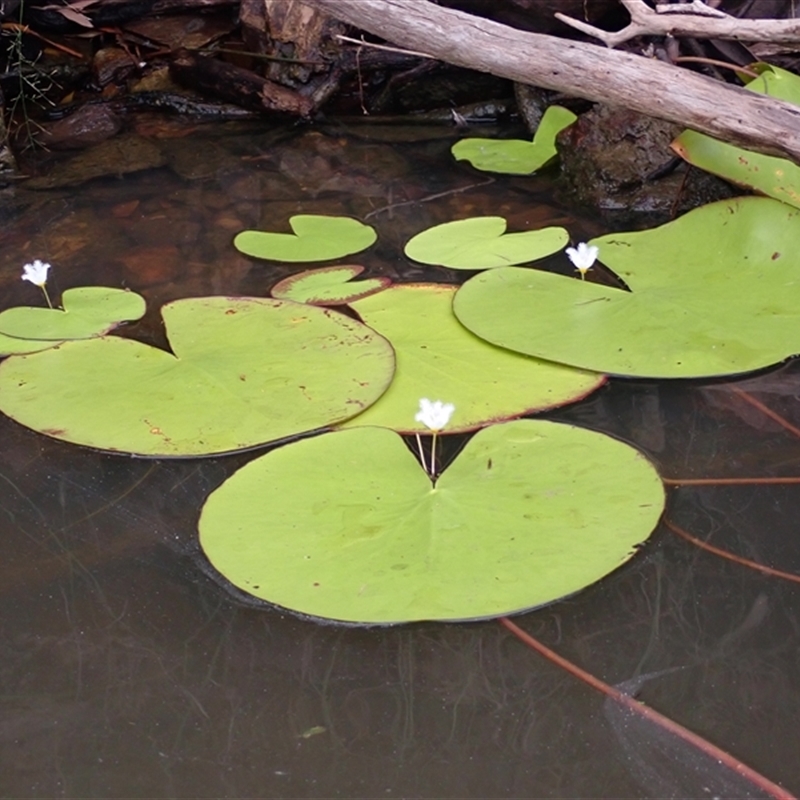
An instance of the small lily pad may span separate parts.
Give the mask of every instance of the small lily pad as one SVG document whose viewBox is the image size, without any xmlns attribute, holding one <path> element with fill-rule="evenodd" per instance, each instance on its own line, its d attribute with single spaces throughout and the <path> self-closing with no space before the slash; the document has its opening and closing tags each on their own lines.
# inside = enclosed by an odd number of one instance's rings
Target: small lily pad
<svg viewBox="0 0 800 800">
<path fill-rule="evenodd" d="M 555 142 L 559 132 L 575 122 L 577 116 L 567 109 L 559 106 L 550 106 L 546 111 L 532 141 L 491 139 L 474 137 L 461 140 L 452 146 L 451 151 L 456 160 L 467 160 L 478 170 L 498 173 L 522 175 L 534 173 L 555 159 L 558 155 Z"/>
<path fill-rule="evenodd" d="M 664 505 L 664 487 L 654 468 L 637 450 L 604 434 L 550 421 L 522 420 L 487 427 L 476 434 L 433 485 L 401 438 L 387 429 L 368 427 L 329 433 L 283 446 L 247 464 L 209 496 L 199 522 L 200 544 L 213 566 L 238 588 L 254 596 L 305 615 L 352 623 L 388 624 L 426 620 L 465 620 L 511 614 L 550 603 L 583 589 L 628 561 L 656 526 Z"/>
<path fill-rule="evenodd" d="M 364 267 L 359 265 L 342 265 L 304 271 L 288 277 L 275 284 L 270 294 L 277 299 L 285 299 L 307 304 L 326 306 L 345 305 L 380 291 L 391 284 L 391 280 L 387 277 L 367 279 L 355 282 L 351 279 L 364 272 Z"/>
<path fill-rule="evenodd" d="M 474 335 L 458 322 L 452 311 L 452 302 L 458 287 L 438 284 L 400 284 L 354 303 L 353 307 L 364 322 L 389 340 L 395 350 L 397 366 L 394 379 L 386 393 L 372 406 L 343 424 L 346 428 L 361 425 L 384 426 L 403 433 L 425 433 L 428 429 L 414 418 L 421 397 L 434 397 L 455 404 L 455 412 L 445 432 L 463 432 L 493 422 L 509 419 L 582 399 L 605 382 L 605 376 L 526 356 L 496 347 Z"/>
<path fill-rule="evenodd" d="M 687 130 L 675 139 L 671 148 L 689 163 L 739 185 L 753 189 L 758 192 L 796 207 L 800 208 L 800 166 L 787 159 L 758 153 L 723 142 L 695 131 Z M 761 73 L 760 77 L 751 81 L 746 88 L 781 100 L 800 105 L 800 76 L 767 64 L 754 65 Z"/>
<path fill-rule="evenodd" d="M 414 236 L 405 246 L 405 253 L 409 258 L 422 263 L 459 269 L 476 270 L 523 264 L 548 256 L 564 248 L 569 240 L 569 233 L 562 227 L 552 227 L 517 233 L 506 233 L 507 223 L 503 217 L 490 216 L 469 218 L 434 226 Z"/>
<path fill-rule="evenodd" d="M 491 343 L 537 357 L 612 374 L 653 378 L 689 378 L 731 375 L 767 367 L 800 352 L 800 210 L 768 198 L 746 197 L 706 205 L 658 228 L 640 232 L 610 234 L 591 241 L 599 248 L 599 259 L 625 282 L 631 291 L 533 269 L 510 268 L 485 271 L 460 287 L 453 304 L 456 316 L 466 327 Z"/>
<path fill-rule="evenodd" d="M 123 321 L 136 321 L 144 315 L 146 308 L 145 299 L 135 292 L 105 287 L 89 286 L 67 289 L 62 296 L 63 310 L 40 307 L 13 307 L 0 313 L 0 332 L 8 337 L 33 340 L 60 341 L 92 338 L 106 333 Z"/>
<path fill-rule="evenodd" d="M 376 241 L 377 235 L 374 229 L 353 218 L 318 215 L 295 215 L 288 220 L 293 234 L 253 231 L 243 231 L 234 238 L 234 246 L 246 255 L 269 260 L 288 262 L 315 262 L 335 259 L 363 251 Z"/>
</svg>

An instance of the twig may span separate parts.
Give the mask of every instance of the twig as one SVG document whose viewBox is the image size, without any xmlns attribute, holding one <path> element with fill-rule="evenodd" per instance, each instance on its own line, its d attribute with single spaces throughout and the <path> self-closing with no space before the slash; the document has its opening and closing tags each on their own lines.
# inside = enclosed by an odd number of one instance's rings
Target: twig
<svg viewBox="0 0 800 800">
<path fill-rule="evenodd" d="M 435 56 L 423 52 L 408 50 L 380 44 L 368 42 L 363 39 L 357 39 L 342 35 L 337 35 L 335 38 L 341 41 L 375 49 L 407 55 L 420 57 L 438 61 Z"/>
<path fill-rule="evenodd" d="M 674 59 L 674 63 L 697 63 L 704 64 L 734 71 L 755 79 L 760 77 L 759 73 L 746 67 L 741 66 L 720 60 L 711 58 L 696 56 L 682 56 Z"/>
<path fill-rule="evenodd" d="M 551 662 L 557 665 L 588 685 L 629 710 L 700 750 L 703 754 L 725 766 L 737 775 L 776 800 L 797 800 L 792 794 L 712 743 L 636 699 L 599 679 L 544 645 L 506 617 L 500 617 L 498 622 L 520 640 Z"/>
<path fill-rule="evenodd" d="M 620 0 L 631 16 L 631 22 L 619 32 L 608 32 L 582 21 L 557 12 L 554 16 L 565 24 L 589 36 L 599 39 L 611 48 L 638 36 L 644 35 L 728 39 L 740 41 L 781 43 L 796 43 L 800 41 L 800 21 L 796 19 L 785 20 L 771 19 L 738 19 L 694 0 L 691 4 L 669 5 L 658 5 L 654 11 L 642 0 Z"/>
<path fill-rule="evenodd" d="M 426 196 L 419 199 L 411 200 L 398 203 L 394 203 L 375 209 L 367 214 L 362 218 L 364 221 L 378 214 L 393 210 L 404 206 L 420 204 L 463 192 L 476 188 L 488 185 L 495 182 L 495 178 L 490 178 L 484 181 Z"/>
</svg>

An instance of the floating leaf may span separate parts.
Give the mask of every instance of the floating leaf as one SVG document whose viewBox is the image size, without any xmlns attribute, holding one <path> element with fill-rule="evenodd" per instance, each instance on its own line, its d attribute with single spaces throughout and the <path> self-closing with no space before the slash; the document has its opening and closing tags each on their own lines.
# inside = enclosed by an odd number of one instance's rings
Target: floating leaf
<svg viewBox="0 0 800 800">
<path fill-rule="evenodd" d="M 273 297 L 314 305 L 344 305 L 380 291 L 390 285 L 391 280 L 385 277 L 368 279 L 356 282 L 350 280 L 364 271 L 364 267 L 357 265 L 341 265 L 300 272 L 290 276 L 275 284 L 271 292 Z"/>
<path fill-rule="evenodd" d="M 4 335 L 0 333 L 0 357 L 18 354 L 27 354 L 37 352 L 55 346 L 60 341 L 46 340 L 22 339 Z"/>
<path fill-rule="evenodd" d="M 195 456 L 247 448 L 343 421 L 376 400 L 391 382 L 395 358 L 387 341 L 362 324 L 330 310 L 270 299 L 209 297 L 174 301 L 161 310 L 174 354 L 134 341 L 110 336 L 69 343 L 33 355 L 10 357 L 0 365 L 0 410 L 27 427 L 62 440 L 97 448 L 151 456 Z"/>
<path fill-rule="evenodd" d="M 427 432 L 427 428 L 414 419 L 421 397 L 440 398 L 455 405 L 455 413 L 446 430 L 452 432 L 471 430 L 485 424 L 572 402 L 582 398 L 604 383 L 605 376 L 539 360 L 490 345 L 464 328 L 453 315 L 452 303 L 457 287 L 433 284 L 397 285 L 353 304 L 363 321 L 390 341 L 396 352 L 397 367 L 393 383 L 378 402 L 343 425 L 382 425 L 404 433 Z"/>
<path fill-rule="evenodd" d="M 244 592 L 304 614 L 346 622 L 386 624 L 423 620 L 462 620 L 510 614 L 552 602 L 588 586 L 627 561 L 656 525 L 664 504 L 664 490 L 655 469 L 635 449 L 603 434 L 549 421 L 522 420 L 488 427 L 478 432 L 439 478 L 434 487 L 400 437 L 386 429 L 366 427 L 326 434 L 280 447 L 240 469 L 208 498 L 199 523 L 201 546 L 216 569 Z"/>
<path fill-rule="evenodd" d="M 738 184 L 747 187 L 796 207 L 800 207 L 800 167 L 788 159 L 760 154 L 718 140 L 688 129 L 673 142 L 672 149 L 688 162 L 702 169 Z M 780 68 L 765 64 L 759 64 L 760 77 L 750 82 L 745 88 L 800 105 L 800 77 Z"/>
<path fill-rule="evenodd" d="M 550 227 L 537 230 L 510 234 L 505 233 L 507 224 L 505 218 L 490 216 L 469 218 L 434 226 L 414 236 L 405 246 L 405 254 L 410 258 L 422 263 L 469 270 L 482 269 L 521 264 L 545 257 L 562 249 L 569 240 L 569 233 L 562 227 Z"/>
<path fill-rule="evenodd" d="M 253 231 L 240 232 L 234 239 L 234 246 L 246 255 L 264 259 L 288 262 L 312 262 L 336 259 L 365 250 L 377 240 L 377 234 L 373 228 L 349 217 L 336 217 L 320 215 L 297 215 L 290 218 L 289 225 L 294 233 L 290 234 Z"/>
<path fill-rule="evenodd" d="M 138 320 L 144 315 L 146 308 L 144 298 L 134 292 L 106 287 L 88 286 L 66 290 L 62 296 L 63 310 L 40 307 L 13 307 L 0 313 L 0 333 L 13 337 L 24 339 L 60 341 L 71 339 L 85 339 L 101 335 L 109 331 L 121 322 Z"/>
<path fill-rule="evenodd" d="M 477 170 L 518 175 L 530 174 L 540 169 L 558 156 L 555 141 L 559 132 L 575 122 L 577 116 L 567 109 L 559 106 L 550 106 L 546 111 L 532 141 L 477 138 L 469 138 L 461 140 L 451 147 L 451 151 L 456 160 L 468 160 Z"/>
<path fill-rule="evenodd" d="M 800 351 L 800 212 L 774 200 L 746 196 L 701 207 L 662 227 L 637 233 L 610 234 L 591 241 L 599 247 L 601 261 L 616 272 L 632 290 L 624 290 L 536 270 L 512 268 L 488 271 L 472 278 L 457 293 L 453 308 L 460 321 L 476 334 L 497 345 L 534 356 L 608 373 L 656 378 L 684 378 L 733 374 L 764 368 Z"/>
</svg>

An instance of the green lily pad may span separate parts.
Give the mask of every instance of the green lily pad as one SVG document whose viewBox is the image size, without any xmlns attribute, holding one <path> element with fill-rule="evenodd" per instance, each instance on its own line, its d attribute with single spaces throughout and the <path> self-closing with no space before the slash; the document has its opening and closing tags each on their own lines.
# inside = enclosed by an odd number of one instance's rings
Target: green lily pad
<svg viewBox="0 0 800 800">
<path fill-rule="evenodd" d="M 389 624 L 422 620 L 463 620 L 506 615 L 550 603 L 581 590 L 626 562 L 656 526 L 664 505 L 664 488 L 653 466 L 633 448 L 598 432 L 546 421 L 521 420 L 488 427 L 477 433 L 433 485 L 400 437 L 386 429 L 367 427 L 331 433 L 281 447 L 241 468 L 207 499 L 199 522 L 200 544 L 214 567 L 243 592 L 306 615 L 353 623 Z"/>
<path fill-rule="evenodd" d="M 499 173 L 521 175 L 534 173 L 555 159 L 558 155 L 555 142 L 558 133 L 576 121 L 577 116 L 567 109 L 559 106 L 550 106 L 545 112 L 532 141 L 488 139 L 475 137 L 461 140 L 452 146 L 451 151 L 456 160 L 467 160 L 478 170 Z"/>
<path fill-rule="evenodd" d="M 271 292 L 272 296 L 278 299 L 285 299 L 313 305 L 344 305 L 380 291 L 391 284 L 391 280 L 385 277 L 368 279 L 352 283 L 352 279 L 364 271 L 364 267 L 359 265 L 341 265 L 337 266 L 304 271 L 288 277 L 275 284 Z"/>
<path fill-rule="evenodd" d="M 22 339 L 0 334 L 0 357 L 18 354 L 28 354 L 51 348 L 61 342 L 50 340 L 44 340 Z"/>
<path fill-rule="evenodd" d="M 581 399 L 604 383 L 605 376 L 521 355 L 489 344 L 464 328 L 453 315 L 452 303 L 457 287 L 437 284 L 408 284 L 395 286 L 352 304 L 362 320 L 390 341 L 396 352 L 397 368 L 393 382 L 379 401 L 342 425 L 349 427 L 363 425 L 384 426 L 403 433 L 427 432 L 427 427 L 414 419 L 421 397 L 437 398 L 455 405 L 453 417 L 446 427 L 447 432 L 468 431 L 491 422 L 508 419 Z"/>
<path fill-rule="evenodd" d="M 336 259 L 365 250 L 377 240 L 377 234 L 373 228 L 349 217 L 336 217 L 320 215 L 295 215 L 288 220 L 293 234 L 252 231 L 241 232 L 234 239 L 234 246 L 244 254 L 263 259 L 288 262 L 312 262 Z"/>
<path fill-rule="evenodd" d="M 0 313 L 0 355 L 30 353 L 46 349 L 66 340 L 84 339 L 103 335 L 122 322 L 140 320 L 146 309 L 144 298 L 133 292 L 112 288 L 89 286 L 66 290 L 62 296 L 63 310 L 40 307 L 13 307 Z"/>
<path fill-rule="evenodd" d="M 474 270 L 521 264 L 542 258 L 563 249 L 569 241 L 569 233 L 562 227 L 550 227 L 532 231 L 509 234 L 505 233 L 507 224 L 503 217 L 474 217 L 434 226 L 414 236 L 405 246 L 405 253 L 409 258 L 422 263 L 459 269 Z"/>
<path fill-rule="evenodd" d="M 695 131 L 687 130 L 675 139 L 672 145 L 673 150 L 691 164 L 742 186 L 747 187 L 791 205 L 800 208 L 800 167 L 788 159 L 756 153 L 721 141 Z M 750 90 L 769 95 L 785 101 L 800 105 L 800 77 L 781 68 L 759 63 L 756 67 L 761 73 L 760 77 L 751 81 L 746 88 Z"/>
<path fill-rule="evenodd" d="M 466 327 L 491 343 L 538 357 L 608 373 L 653 378 L 684 378 L 729 375 L 766 367 L 800 351 L 800 211 L 768 198 L 746 197 L 710 204 L 661 227 L 637 233 L 610 234 L 591 241 L 599 248 L 599 258 L 631 287 L 629 291 L 536 270 L 513 268 L 494 270 L 476 275 L 459 290 L 453 303 L 456 316 Z"/>
<path fill-rule="evenodd" d="M 33 355 L 9 357 L 0 366 L 0 409 L 21 424 L 55 438 L 100 449 L 150 456 L 196 456 L 245 449 L 343 421 L 377 400 L 389 384 L 394 370 L 394 354 L 388 342 L 366 326 L 330 310 L 270 299 L 209 297 L 174 301 L 161 310 L 174 354 L 135 341 L 111 336 L 69 342 Z"/>
</svg>

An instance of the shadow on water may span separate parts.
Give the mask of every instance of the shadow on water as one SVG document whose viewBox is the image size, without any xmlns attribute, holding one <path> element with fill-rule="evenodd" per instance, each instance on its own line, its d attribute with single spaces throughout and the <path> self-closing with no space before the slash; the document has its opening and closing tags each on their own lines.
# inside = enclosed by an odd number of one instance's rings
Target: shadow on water
<svg viewBox="0 0 800 800">
<path fill-rule="evenodd" d="M 0 793 L 9 797 L 616 797 L 764 797 L 751 784 L 590 689 L 527 648 L 496 622 L 373 629 L 339 628 L 305 621 L 277 609 L 247 607 L 210 577 L 197 548 L 196 521 L 205 497 L 254 454 L 181 461 L 150 461 L 98 453 L 47 439 L 4 418 L 0 419 L 0 632 Z M 72 189 L 19 195 L 20 210 L 0 234 L 0 278 L 5 306 L 36 302 L 33 287 L 18 280 L 22 263 L 36 257 L 53 262 L 54 290 L 94 283 L 135 288 L 149 300 L 148 316 L 124 334 L 165 346 L 157 309 L 169 299 L 210 294 L 263 295 L 292 269 L 255 263 L 233 250 L 231 237 L 245 227 L 280 228 L 293 212 L 370 215 L 380 241 L 364 258 L 367 274 L 458 283 L 464 275 L 412 265 L 401 254 L 405 240 L 428 225 L 475 214 L 504 214 L 513 229 L 564 223 L 577 241 L 602 232 L 598 224 L 553 205 L 548 178 L 499 178 L 491 183 L 449 160 L 447 131 L 401 145 L 316 131 L 271 132 L 237 129 L 224 135 L 210 129 L 191 140 L 163 141 L 170 167 Z M 800 715 L 800 589 L 703 551 L 661 526 L 638 556 L 605 580 L 565 601 L 515 618 L 515 622 L 575 664 L 662 712 L 792 791 L 800 791 L 796 722 Z M 547 414 L 634 442 L 671 478 L 800 475 L 798 437 L 741 399 L 732 382 L 662 384 L 617 380 L 577 405 Z M 670 489 L 668 519 L 700 538 L 762 564 L 800 574 L 800 494 L 795 486 L 688 486 Z M 792 362 L 738 385 L 789 420 L 800 424 L 800 370 Z M 547 262 L 553 269 L 568 269 L 558 255 Z"/>
</svg>

